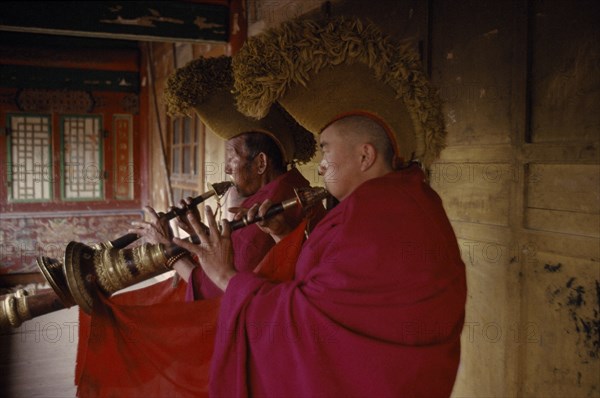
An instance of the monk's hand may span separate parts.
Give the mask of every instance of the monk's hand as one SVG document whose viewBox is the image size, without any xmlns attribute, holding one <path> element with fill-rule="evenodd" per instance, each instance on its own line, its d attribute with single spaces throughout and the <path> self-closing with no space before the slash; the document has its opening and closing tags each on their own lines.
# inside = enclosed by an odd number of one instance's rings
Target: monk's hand
<svg viewBox="0 0 600 398">
<path fill-rule="evenodd" d="M 145 240 L 147 243 L 154 244 L 160 243 L 165 244 L 169 244 L 173 238 L 173 234 L 168 220 L 164 217 L 164 213 L 161 212 L 157 213 L 151 206 L 145 206 L 144 210 L 148 216 L 150 221 L 136 221 L 132 222 L 132 228 L 128 230 L 128 233 L 134 233 Z"/>
<path fill-rule="evenodd" d="M 248 213 L 248 209 L 244 207 L 238 206 L 234 207 L 229 207 L 228 210 L 231 213 L 233 213 L 233 217 L 232 220 L 237 221 L 242 219 Z"/>
<path fill-rule="evenodd" d="M 188 197 L 184 199 L 181 199 L 177 207 L 177 208 L 171 206 L 170 210 L 177 210 L 178 215 L 176 219 L 176 225 L 185 232 L 189 235 L 194 234 L 193 229 L 189 222 L 187 217 L 188 213 L 193 213 L 193 216 L 199 220 L 201 220 L 200 213 L 197 206 L 193 206 L 192 203 L 193 197 Z"/>
<path fill-rule="evenodd" d="M 208 223 L 208 228 L 202 224 L 194 213 L 188 213 L 188 220 L 193 230 L 192 237 L 198 239 L 200 243 L 196 244 L 176 238 L 172 241 L 177 245 L 189 251 L 197 256 L 200 264 L 206 274 L 216 286 L 225 291 L 228 285 L 229 281 L 236 273 L 233 262 L 233 250 L 231 240 L 231 230 L 229 224 L 226 220 L 222 220 L 222 233 L 218 227 L 212 209 L 206 205 L 206 219 Z"/>
<path fill-rule="evenodd" d="M 287 223 L 283 213 L 280 213 L 257 222 L 258 227 L 265 232 L 271 235 L 276 242 L 282 239 L 291 232 L 293 228 Z M 262 203 L 253 205 L 247 212 L 246 216 L 249 222 L 252 222 L 257 216 L 262 218 L 273 205 L 273 203 L 268 199 Z"/>
</svg>

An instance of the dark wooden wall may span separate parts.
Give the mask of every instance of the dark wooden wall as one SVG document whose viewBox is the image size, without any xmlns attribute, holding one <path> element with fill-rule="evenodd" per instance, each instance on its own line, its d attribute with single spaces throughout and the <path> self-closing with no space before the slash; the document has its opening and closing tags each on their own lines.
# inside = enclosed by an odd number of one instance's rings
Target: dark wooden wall
<svg viewBox="0 0 600 398">
<path fill-rule="evenodd" d="M 593 1 L 540 0 L 518 1 L 373 1 L 343 0 L 330 3 L 330 16 L 353 15 L 371 19 L 396 38 L 410 40 L 421 53 L 426 69 L 441 92 L 448 132 L 448 147 L 431 169 L 431 184 L 441 196 L 456 233 L 467 270 L 469 292 L 466 323 L 463 333 L 462 357 L 454 397 L 505 397 L 510 396 L 579 397 L 600 395 L 600 112 L 600 3 Z M 325 18 L 324 7 L 311 12 L 312 17 Z"/>
</svg>

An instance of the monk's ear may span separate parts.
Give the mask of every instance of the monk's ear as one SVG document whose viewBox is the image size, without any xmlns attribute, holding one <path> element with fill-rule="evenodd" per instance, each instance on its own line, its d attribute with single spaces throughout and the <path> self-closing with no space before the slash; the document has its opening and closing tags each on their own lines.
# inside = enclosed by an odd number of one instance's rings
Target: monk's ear
<svg viewBox="0 0 600 398">
<path fill-rule="evenodd" d="M 361 146 L 361 171 L 365 171 L 372 167 L 377 157 L 377 152 L 373 145 L 368 143 L 366 143 Z"/>
<path fill-rule="evenodd" d="M 264 152 L 260 152 L 255 158 L 254 160 L 257 164 L 257 168 L 258 174 L 262 174 L 266 171 L 267 167 L 268 161 L 266 154 Z"/>
</svg>

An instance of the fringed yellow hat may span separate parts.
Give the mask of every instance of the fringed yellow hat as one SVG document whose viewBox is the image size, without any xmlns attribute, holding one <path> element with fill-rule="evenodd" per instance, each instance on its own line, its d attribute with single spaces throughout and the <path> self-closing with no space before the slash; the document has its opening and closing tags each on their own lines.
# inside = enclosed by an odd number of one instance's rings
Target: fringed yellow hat
<svg viewBox="0 0 600 398">
<path fill-rule="evenodd" d="M 234 89 L 238 108 L 242 113 L 254 117 L 263 117 L 277 101 L 304 127 L 317 134 L 334 121 L 349 115 L 365 115 L 379 122 L 385 129 L 394 147 L 396 162 L 420 161 L 426 168 L 437 158 L 444 147 L 446 134 L 439 95 L 431 86 L 423 71 L 418 55 L 407 45 L 401 45 L 385 35 L 374 24 L 363 24 L 360 20 L 341 17 L 323 24 L 307 20 L 292 20 L 249 39 L 233 59 Z"/>
<path fill-rule="evenodd" d="M 299 124 L 283 109 L 277 103 L 265 111 L 260 120 L 246 117 L 237 110 L 232 92 L 233 82 L 230 57 L 222 56 L 215 58 L 199 58 L 178 69 L 169 77 L 165 91 L 165 99 L 167 107 L 167 113 L 171 115 L 188 115 L 191 109 L 195 110 L 204 124 L 221 137 L 227 140 L 245 133 L 261 133 L 266 134 L 273 138 L 280 148 L 285 162 L 290 163 L 296 162 L 303 163 L 308 162 L 314 155 L 316 151 L 316 143 L 313 135 Z"/>
</svg>

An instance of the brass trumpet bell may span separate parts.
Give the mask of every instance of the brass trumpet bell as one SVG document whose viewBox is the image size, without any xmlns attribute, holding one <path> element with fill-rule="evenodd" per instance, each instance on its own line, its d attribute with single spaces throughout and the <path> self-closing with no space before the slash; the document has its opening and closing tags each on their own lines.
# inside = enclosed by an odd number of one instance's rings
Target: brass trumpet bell
<svg viewBox="0 0 600 398">
<path fill-rule="evenodd" d="M 37 265 L 60 300 L 66 308 L 78 304 L 88 315 L 92 312 L 94 297 L 94 293 L 97 289 L 107 297 L 118 291 L 163 273 L 169 271 L 163 245 L 144 244 L 133 248 L 121 249 L 113 247 L 110 241 L 90 246 L 73 240 L 66 247 L 64 259 L 64 264 L 55 259 L 44 257 L 37 258 Z"/>
<path fill-rule="evenodd" d="M 42 256 L 37 258 L 36 261 L 38 267 L 49 284 L 66 308 L 68 308 L 76 304 L 70 291 L 66 279 L 62 262 L 56 259 Z"/>
<path fill-rule="evenodd" d="M 163 245 L 144 244 L 133 248 L 123 249 L 114 248 L 109 242 L 97 244 L 91 247 L 79 242 L 73 242 L 68 243 L 65 253 L 64 273 L 68 287 L 75 302 L 88 314 L 92 313 L 95 289 L 99 289 L 102 294 L 109 296 L 118 291 L 163 273 L 169 271 Z"/>
</svg>

